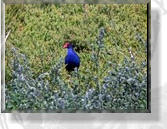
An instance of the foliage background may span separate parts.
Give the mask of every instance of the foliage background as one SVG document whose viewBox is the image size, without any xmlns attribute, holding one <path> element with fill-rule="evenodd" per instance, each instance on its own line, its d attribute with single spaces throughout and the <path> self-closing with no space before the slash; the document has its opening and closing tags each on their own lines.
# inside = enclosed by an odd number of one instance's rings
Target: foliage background
<svg viewBox="0 0 167 129">
<path fill-rule="evenodd" d="M 107 109 L 146 109 L 147 105 L 147 93 L 146 89 L 147 85 L 146 72 L 146 60 L 147 56 L 146 52 L 147 30 L 147 7 L 145 4 L 117 5 L 116 4 L 110 5 L 93 5 L 89 4 L 81 5 L 80 4 L 56 5 L 43 4 L 35 5 L 7 5 L 6 10 L 6 32 L 12 30 L 6 44 L 6 91 L 7 95 L 6 100 L 6 108 L 9 110 L 55 110 L 68 109 L 77 110 L 75 109 L 87 110 L 98 109 L 96 110 Z M 71 41 L 75 45 L 75 49 L 81 58 L 81 65 L 78 73 L 74 73 L 70 77 L 64 68 L 63 61 L 62 61 L 66 54 L 66 50 L 62 49 L 63 43 L 68 40 Z M 104 86 L 105 84 L 111 86 L 111 87 L 106 90 Z M 62 94 L 64 90 L 67 96 L 68 92 L 68 97 Z M 27 96 L 31 93 L 36 93 L 29 97 Z M 40 80 L 41 75 L 44 75 L 44 77 Z M 110 81 L 105 81 L 107 77 Z M 36 90 L 31 91 L 32 87 Z M 110 74 L 111 70 L 114 74 Z M 48 86 L 48 90 L 44 89 Z M 58 98 L 54 98 L 56 94 Z M 37 103 L 33 103 L 35 99 Z M 90 93 L 93 97 L 87 94 Z M 76 102 L 79 102 L 78 107 Z M 103 89 L 105 92 L 101 93 Z M 108 94 L 111 96 L 107 98 Z M 36 94 L 40 91 L 39 95 Z M 118 80 L 124 78 L 120 81 Z"/>
</svg>

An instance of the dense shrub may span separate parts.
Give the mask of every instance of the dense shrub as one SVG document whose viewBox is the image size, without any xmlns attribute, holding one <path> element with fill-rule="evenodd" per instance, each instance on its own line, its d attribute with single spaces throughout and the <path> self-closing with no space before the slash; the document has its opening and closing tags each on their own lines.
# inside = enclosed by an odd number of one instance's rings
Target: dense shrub
<svg viewBox="0 0 167 129">
<path fill-rule="evenodd" d="M 107 61 L 111 61 L 116 63 L 121 64 L 124 59 L 124 55 L 129 57 L 129 52 L 128 50 L 131 46 L 131 50 L 135 57 L 136 64 L 140 64 L 145 58 L 146 60 L 145 46 L 140 40 L 136 40 L 136 36 L 140 35 L 145 42 L 147 38 L 147 4 L 84 4 L 40 4 L 12 4 L 6 5 L 5 24 L 6 32 L 11 31 L 6 43 L 6 83 L 12 79 L 12 68 L 10 65 L 13 58 L 12 52 L 10 51 L 12 47 L 18 48 L 20 53 L 24 53 L 27 57 L 29 61 L 29 65 L 33 73 L 33 76 L 37 77 L 40 74 L 49 71 L 52 66 L 60 59 L 60 55 L 65 56 L 66 52 L 62 47 L 65 41 L 67 40 L 71 41 L 75 45 L 75 49 L 79 55 L 82 60 L 82 64 L 80 68 L 81 72 L 86 74 L 92 72 L 92 75 L 97 74 L 97 70 L 93 70 L 96 68 L 92 62 L 91 58 L 92 50 L 93 48 L 96 54 L 97 48 L 98 47 L 96 44 L 97 35 L 99 28 L 103 27 L 105 31 L 104 44 L 105 42 L 104 50 L 99 53 L 100 57 L 98 57 L 100 61 L 99 70 L 104 70 L 101 68 L 106 68 Z M 107 72 L 99 72 L 103 75 L 100 76 L 106 76 Z M 66 75 L 65 71 L 61 72 L 65 77 Z M 90 67 L 87 69 L 91 71 L 86 71 L 86 67 Z M 111 69 L 106 69 L 107 71 Z M 86 65 L 89 63 L 89 66 Z"/>
<path fill-rule="evenodd" d="M 107 72 L 100 67 L 102 53 L 106 51 L 104 42 L 105 30 L 104 28 L 101 28 L 96 42 L 91 47 L 92 51 L 90 59 L 92 63 L 91 70 L 88 66 L 85 70 L 90 74 L 87 74 L 76 70 L 69 75 L 66 79 L 62 73 L 64 69 L 64 59 L 60 57 L 60 58 L 55 65 L 51 67 L 49 71 L 39 75 L 36 77 L 33 72 L 29 66 L 29 62 L 25 55 L 20 53 L 17 49 L 13 48 L 12 50 L 14 57 L 12 64 L 12 79 L 7 83 L 6 88 L 6 107 L 7 111 L 19 110 L 20 111 L 52 111 L 59 112 L 94 111 L 105 111 L 128 110 L 143 110 L 147 108 L 147 83 L 146 64 L 145 60 L 142 64 L 135 63 L 135 59 L 130 50 L 131 57 L 124 56 L 123 63 L 119 64 L 109 61 L 107 61 L 105 66 L 108 71 L 108 67 L 114 67 Z M 102 76 L 102 72 L 106 72 L 106 76 Z"/>
</svg>

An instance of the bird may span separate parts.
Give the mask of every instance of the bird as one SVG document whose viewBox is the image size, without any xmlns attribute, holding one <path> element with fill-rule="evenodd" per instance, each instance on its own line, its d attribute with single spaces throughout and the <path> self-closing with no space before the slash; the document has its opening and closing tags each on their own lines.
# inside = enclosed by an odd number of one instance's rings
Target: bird
<svg viewBox="0 0 167 129">
<path fill-rule="evenodd" d="M 65 42 L 64 46 L 63 47 L 63 48 L 67 48 L 67 54 L 65 58 L 65 64 L 66 66 L 65 67 L 68 72 L 74 71 L 74 70 L 76 67 L 78 71 L 80 64 L 80 58 L 77 54 L 73 48 L 73 45 L 69 42 Z"/>
</svg>

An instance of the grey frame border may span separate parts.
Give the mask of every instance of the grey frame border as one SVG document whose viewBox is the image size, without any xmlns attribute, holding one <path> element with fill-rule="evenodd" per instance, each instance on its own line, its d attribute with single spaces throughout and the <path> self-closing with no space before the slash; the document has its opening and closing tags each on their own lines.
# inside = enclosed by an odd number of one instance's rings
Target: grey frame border
<svg viewBox="0 0 167 129">
<path fill-rule="evenodd" d="M 5 109 L 5 3 L 1 1 L 0 0 L 1 4 L 1 15 L 0 13 L 1 19 L 1 58 L 0 56 L 1 60 L 1 66 L 0 64 L 1 68 L 0 66 L 1 72 L 1 76 L 0 74 L 1 80 L 1 88 L 0 86 L 1 90 L 1 106 L 0 108 L 2 113 Z"/>
<path fill-rule="evenodd" d="M 65 4 L 138 4 L 147 3 L 151 1 L 152 0 L 2 0 L 5 2 L 3 3 L 10 4 L 29 4 L 44 3 L 51 3 L 49 4 L 53 3 L 56 4 L 54 3 Z"/>
<path fill-rule="evenodd" d="M 1 43 L 0 48 L 1 52 L 0 57 L 1 62 L 0 67 L 1 73 L 0 78 L 1 76 L 0 84 L 1 82 L 0 89 L 1 89 L 0 96 L 0 103 L 1 101 L 0 107 L 0 111 L 3 113 L 13 113 L 10 111 L 6 111 L 5 106 L 5 44 L 6 40 L 5 33 L 5 4 L 39 4 L 37 3 L 48 4 L 147 4 L 147 109 L 145 110 L 92 110 L 83 111 L 77 110 L 73 111 L 65 110 L 62 111 L 56 110 L 49 112 L 45 111 L 41 111 L 35 112 L 30 110 L 24 111 L 20 111 L 18 110 L 19 113 L 62 113 L 151 113 L 151 1 L 149 0 L 126 0 L 128 1 L 122 0 L 86 0 L 88 1 L 82 0 L 39 0 L 33 1 L 35 0 L 3 0 L 5 1 L 0 0 L 1 4 L 0 9 L 1 10 L 0 15 L 0 29 L 1 27 L 0 34 Z"/>
<path fill-rule="evenodd" d="M 148 4 L 147 2 L 147 109 L 148 113 L 151 113 L 151 0 Z"/>
</svg>

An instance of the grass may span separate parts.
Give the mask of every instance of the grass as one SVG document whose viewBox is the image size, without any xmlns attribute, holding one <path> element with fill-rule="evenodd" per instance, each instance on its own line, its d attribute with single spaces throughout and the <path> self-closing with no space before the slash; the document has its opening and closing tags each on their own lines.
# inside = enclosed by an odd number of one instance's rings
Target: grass
<svg viewBox="0 0 167 129">
<path fill-rule="evenodd" d="M 146 62 L 147 56 L 146 52 L 147 28 L 147 7 L 145 4 L 127 5 L 93 5 L 89 4 L 47 5 L 7 5 L 6 10 L 6 32 L 11 30 L 11 33 L 6 43 L 6 76 L 7 92 L 6 106 L 7 110 L 31 110 L 35 111 L 42 110 L 58 110 L 56 111 L 72 109 L 69 111 L 78 110 L 111 110 L 126 109 L 130 110 L 141 109 L 146 109 L 147 105 L 147 92 L 146 65 L 142 65 Z M 74 72 L 70 77 L 65 70 L 63 60 L 67 52 L 62 47 L 67 40 L 72 42 L 75 46 L 75 48 L 81 59 L 81 65 L 78 73 Z"/>
</svg>

